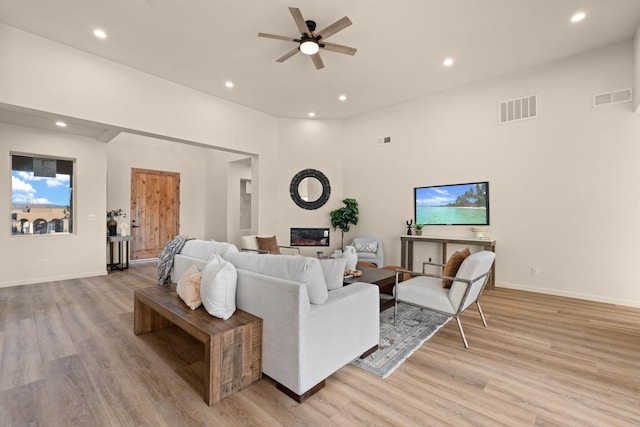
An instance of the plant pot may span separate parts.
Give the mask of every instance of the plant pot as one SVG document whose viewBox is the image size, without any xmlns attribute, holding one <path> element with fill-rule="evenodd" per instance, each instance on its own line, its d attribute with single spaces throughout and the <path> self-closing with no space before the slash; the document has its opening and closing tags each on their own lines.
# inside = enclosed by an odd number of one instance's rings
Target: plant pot
<svg viewBox="0 0 640 427">
<path fill-rule="evenodd" d="M 415 234 L 419 236 L 422 235 L 422 230 L 417 230 L 416 229 Z"/>
<path fill-rule="evenodd" d="M 117 222 L 115 219 L 111 218 L 107 221 L 108 236 L 116 236 L 117 234 Z"/>
</svg>

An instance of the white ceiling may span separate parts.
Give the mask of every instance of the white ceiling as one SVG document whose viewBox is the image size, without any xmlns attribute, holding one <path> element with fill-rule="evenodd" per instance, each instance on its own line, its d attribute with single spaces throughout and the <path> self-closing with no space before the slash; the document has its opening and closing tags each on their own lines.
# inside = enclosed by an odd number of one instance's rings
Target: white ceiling
<svg viewBox="0 0 640 427">
<path fill-rule="evenodd" d="M 334 0 L 56 0 L 0 0 L 0 22 L 245 106 L 280 117 L 305 117 L 313 110 L 319 119 L 336 119 L 349 117 L 421 97 L 447 89 L 503 75 L 617 42 L 632 39 L 640 16 L 640 0 L 396 0 L 392 1 Z M 316 20 L 319 30 L 346 15 L 354 24 L 330 38 L 331 42 L 358 48 L 354 57 L 330 52 L 321 52 L 326 68 L 316 71 L 309 57 L 299 54 L 281 64 L 274 60 L 296 45 L 290 42 L 256 37 L 258 32 L 290 36 L 299 35 L 288 8 L 299 6 L 305 19 Z M 577 11 L 587 12 L 587 18 L 577 25 L 568 20 Z M 98 27 L 105 30 L 109 37 L 101 42 L 91 32 Z M 455 58 L 454 67 L 444 68 L 441 61 L 448 56 Z M 223 85 L 228 79 L 236 84 L 232 90 Z M 346 102 L 337 101 L 340 93 L 349 96 Z"/>
</svg>

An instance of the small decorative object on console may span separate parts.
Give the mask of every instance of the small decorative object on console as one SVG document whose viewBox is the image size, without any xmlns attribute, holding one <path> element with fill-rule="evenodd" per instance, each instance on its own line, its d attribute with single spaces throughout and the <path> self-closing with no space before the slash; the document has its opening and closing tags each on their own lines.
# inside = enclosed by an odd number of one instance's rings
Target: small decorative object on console
<svg viewBox="0 0 640 427">
<path fill-rule="evenodd" d="M 488 227 L 471 227 L 471 231 L 474 233 L 474 237 L 477 239 L 485 240 L 489 238 L 486 236 L 487 230 L 488 232 Z"/>
<path fill-rule="evenodd" d="M 108 211 L 106 215 L 108 219 L 107 223 L 108 235 L 111 236 L 117 236 L 117 225 L 118 227 L 117 221 L 113 218 L 120 216 L 126 219 L 126 213 L 121 209 L 116 210 L 112 210 Z"/>
<path fill-rule="evenodd" d="M 359 270 L 351 270 L 347 269 L 346 271 L 345 269 L 345 278 L 350 278 L 355 277 L 353 278 L 360 277 L 361 277 L 363 273 Z"/>
</svg>

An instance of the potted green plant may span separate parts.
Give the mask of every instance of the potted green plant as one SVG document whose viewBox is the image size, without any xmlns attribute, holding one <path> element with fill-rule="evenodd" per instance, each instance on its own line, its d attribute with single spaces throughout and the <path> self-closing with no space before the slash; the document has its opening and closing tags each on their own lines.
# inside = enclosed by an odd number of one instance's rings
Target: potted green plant
<svg viewBox="0 0 640 427">
<path fill-rule="evenodd" d="M 416 235 L 422 235 L 422 230 L 424 226 L 424 224 L 422 224 L 416 223 L 414 227 L 415 227 Z"/>
<path fill-rule="evenodd" d="M 344 246 L 344 233 L 349 231 L 351 225 L 356 225 L 358 222 L 358 218 L 359 210 L 357 201 L 354 199 L 347 198 L 343 200 L 345 206 L 330 212 L 331 224 L 334 231 L 338 228 L 341 230 L 341 250 Z"/>
</svg>

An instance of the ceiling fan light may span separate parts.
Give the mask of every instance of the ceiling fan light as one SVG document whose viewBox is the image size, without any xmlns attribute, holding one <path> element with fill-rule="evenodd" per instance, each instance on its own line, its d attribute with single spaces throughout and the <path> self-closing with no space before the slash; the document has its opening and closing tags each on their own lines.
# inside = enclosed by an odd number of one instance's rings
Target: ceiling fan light
<svg viewBox="0 0 640 427">
<path fill-rule="evenodd" d="M 304 54 L 308 55 L 312 55 L 318 53 L 319 49 L 319 45 L 314 41 L 309 40 L 302 42 L 300 45 L 300 51 Z"/>
</svg>

